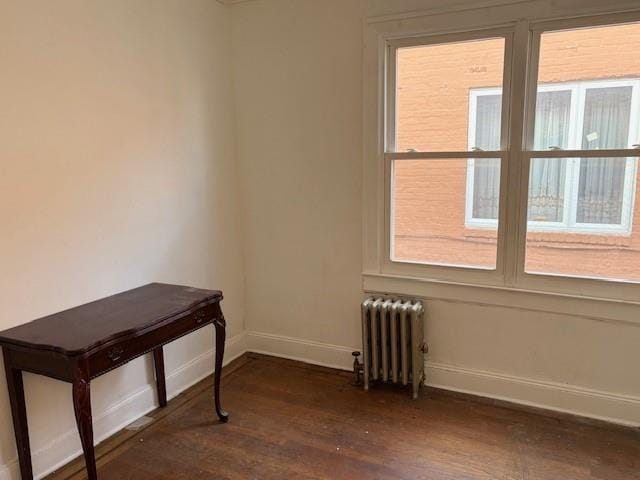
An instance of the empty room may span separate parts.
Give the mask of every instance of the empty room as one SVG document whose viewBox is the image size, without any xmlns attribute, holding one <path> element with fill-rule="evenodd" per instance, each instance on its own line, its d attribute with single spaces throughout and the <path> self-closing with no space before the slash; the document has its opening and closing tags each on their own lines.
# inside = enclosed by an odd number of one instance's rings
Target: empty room
<svg viewBox="0 0 640 480">
<path fill-rule="evenodd" d="M 640 480 L 640 1 L 633 0 L 0 0 L 0 480 L 310 479 L 319 480 Z"/>
</svg>

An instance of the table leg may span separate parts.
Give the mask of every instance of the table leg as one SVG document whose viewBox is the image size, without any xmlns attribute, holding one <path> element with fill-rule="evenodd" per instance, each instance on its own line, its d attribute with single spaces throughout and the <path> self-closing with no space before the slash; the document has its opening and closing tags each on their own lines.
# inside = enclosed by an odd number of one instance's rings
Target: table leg
<svg viewBox="0 0 640 480">
<path fill-rule="evenodd" d="M 90 382 L 88 376 L 81 371 L 73 381 L 72 395 L 76 420 L 82 446 L 84 454 L 86 467 L 89 480 L 97 480 L 97 473 L 93 440 L 92 419 L 90 393 Z"/>
<path fill-rule="evenodd" d="M 7 349 L 3 347 L 3 352 L 4 364 L 11 408 L 21 476 L 23 480 L 33 479 L 33 474 L 30 449 L 26 410 L 22 371 L 12 367 L 9 353 Z"/>
<path fill-rule="evenodd" d="M 161 346 L 153 350 L 153 354 L 155 370 L 157 389 L 158 399 L 160 407 L 165 407 L 167 403 L 166 385 L 164 363 L 163 351 L 163 347 Z"/>
<path fill-rule="evenodd" d="M 228 413 L 221 408 L 220 399 L 220 387 L 224 352 L 226 335 L 226 322 L 223 317 L 214 320 L 214 324 L 216 333 L 215 365 L 214 380 L 214 395 L 216 412 L 219 418 L 223 422 L 227 422 L 229 418 Z"/>
</svg>

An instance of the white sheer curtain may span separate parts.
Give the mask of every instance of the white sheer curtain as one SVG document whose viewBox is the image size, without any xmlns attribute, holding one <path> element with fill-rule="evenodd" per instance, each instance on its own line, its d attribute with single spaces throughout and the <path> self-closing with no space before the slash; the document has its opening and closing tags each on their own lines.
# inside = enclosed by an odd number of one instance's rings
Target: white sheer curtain
<svg viewBox="0 0 640 480">
<path fill-rule="evenodd" d="M 497 219 L 499 207 L 500 173 L 500 159 L 474 159 L 473 219 Z M 494 95 L 482 95 L 477 97 L 475 129 L 475 145 L 471 146 L 485 150 L 500 150 L 501 104 L 502 97 L 499 93 Z"/>
<path fill-rule="evenodd" d="M 622 207 L 624 195 L 624 183 L 626 164 L 626 158 L 582 158 L 580 162 L 580 171 L 576 222 L 581 223 L 608 224 L 620 224 L 622 220 Z M 628 142 L 632 87 L 628 86 L 602 88 L 590 88 L 586 90 L 582 149 L 605 149 L 628 148 Z"/>
<path fill-rule="evenodd" d="M 529 219 L 541 221 L 562 221 L 564 203 L 565 159 L 537 159 L 532 162 L 530 181 Z M 568 145 L 571 99 L 571 90 L 543 92 L 538 93 L 534 144 L 536 149 L 544 149 L 554 146 L 565 149 Z M 500 163 L 499 159 L 475 159 L 474 164 L 474 183 L 473 218 L 497 219 L 498 213 Z M 497 150 L 500 146 L 501 95 L 483 95 L 477 97 L 475 131 L 475 147 L 485 150 Z"/>
<path fill-rule="evenodd" d="M 622 158 L 582 158 L 572 180 L 577 182 L 578 191 L 575 222 L 580 223 L 607 224 L 621 224 L 626 160 Z M 582 149 L 592 149 L 627 148 L 631 107 L 632 87 L 628 86 L 588 87 L 585 94 Z M 550 222 L 562 222 L 564 218 L 566 187 L 567 159 L 531 159 L 529 189 L 528 216 L 529 221 Z M 577 139 L 570 140 L 571 126 L 577 122 L 579 112 L 571 111 L 572 95 L 578 95 L 578 91 L 572 91 L 569 86 L 566 90 L 559 89 L 538 91 L 537 96 L 534 135 L 534 149 L 541 150 L 552 148 L 566 149 L 574 146 Z M 473 219 L 498 219 L 500 163 L 499 159 L 474 159 L 473 202 Z M 498 150 L 500 146 L 501 94 L 476 96 L 476 124 L 469 127 L 475 129 L 475 147 L 485 150 Z"/>
<path fill-rule="evenodd" d="M 530 170 L 528 213 L 528 220 L 533 221 L 559 222 L 563 221 L 566 166 L 566 159 L 546 159 L 532 159 Z M 553 147 L 566 149 L 569 142 L 569 132 L 571 109 L 571 90 L 558 90 L 537 92 L 534 134 L 534 149 L 543 150 Z"/>
</svg>

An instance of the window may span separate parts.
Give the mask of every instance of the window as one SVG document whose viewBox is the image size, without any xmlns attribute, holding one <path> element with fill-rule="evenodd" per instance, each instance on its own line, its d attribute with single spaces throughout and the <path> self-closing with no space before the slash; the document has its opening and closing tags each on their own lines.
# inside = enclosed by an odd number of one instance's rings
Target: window
<svg viewBox="0 0 640 480">
<path fill-rule="evenodd" d="M 395 50 L 397 69 L 394 103 L 396 109 L 392 121 L 396 127 L 390 132 L 389 148 L 394 151 L 391 167 L 393 176 L 391 192 L 393 204 L 391 258 L 397 261 L 478 268 L 491 270 L 496 268 L 498 238 L 497 234 L 500 181 L 502 113 L 505 107 L 501 94 L 479 97 L 478 125 L 486 126 L 488 130 L 479 132 L 484 158 L 476 160 L 475 177 L 484 187 L 476 189 L 477 199 L 473 206 L 480 216 L 493 215 L 490 234 L 469 235 L 464 229 L 465 201 L 465 174 L 468 160 L 474 153 L 467 148 L 466 120 L 469 90 L 490 83 L 501 91 L 505 69 L 505 50 L 508 36 L 475 39 L 451 43 L 401 46 Z M 483 121 L 482 115 L 491 116 L 491 122 Z M 493 196 L 482 194 L 483 190 L 490 190 Z M 449 152 L 445 157 L 439 154 L 444 151 Z M 416 156 L 415 151 L 425 152 Z"/>
<path fill-rule="evenodd" d="M 500 28 L 448 34 L 385 38 L 383 93 L 379 143 L 364 150 L 370 153 L 382 151 L 379 177 L 384 201 L 376 216 L 368 216 L 366 228 L 380 233 L 377 242 L 366 241 L 365 249 L 377 249 L 381 273 L 629 299 L 640 296 L 640 210 L 638 188 L 640 145 L 640 63 L 631 53 L 640 49 L 640 12 L 633 14 L 534 22 L 522 20 Z"/>
<path fill-rule="evenodd" d="M 635 161 L 631 159 L 573 159 L 550 158 L 532 160 L 529 182 L 528 227 L 530 231 L 612 233 L 630 234 L 632 205 L 635 188 Z M 624 79 L 542 84 L 538 85 L 535 119 L 534 150 L 552 149 L 559 150 L 589 148 L 625 148 L 633 143 L 632 121 L 640 116 L 639 94 L 640 79 Z M 499 180 L 499 163 L 494 160 L 468 160 L 466 224 L 469 228 L 495 228 L 498 216 Z M 501 89 L 483 88 L 470 91 L 469 126 L 469 149 L 495 149 L 499 142 Z"/>
<path fill-rule="evenodd" d="M 528 125 L 528 135 L 532 138 L 527 205 L 529 217 L 525 242 L 524 274 L 582 277 L 632 282 L 640 282 L 640 250 L 636 202 L 638 145 L 640 141 L 640 62 L 626 55 L 626 49 L 640 47 L 640 23 L 581 28 L 551 29 L 540 31 L 536 36 L 539 51 L 536 77 L 531 79 L 532 86 L 537 84 L 535 120 Z M 571 76 L 573 81 L 553 86 L 572 95 L 567 113 L 546 113 L 562 108 L 551 103 L 545 91 L 548 81 L 563 76 Z M 561 178 L 559 171 L 564 177 L 563 198 L 559 200 L 554 186 L 550 189 L 544 175 Z M 573 235 L 546 236 L 539 231 L 553 222 Z M 545 203 L 550 197 L 553 207 L 550 213 Z"/>
</svg>

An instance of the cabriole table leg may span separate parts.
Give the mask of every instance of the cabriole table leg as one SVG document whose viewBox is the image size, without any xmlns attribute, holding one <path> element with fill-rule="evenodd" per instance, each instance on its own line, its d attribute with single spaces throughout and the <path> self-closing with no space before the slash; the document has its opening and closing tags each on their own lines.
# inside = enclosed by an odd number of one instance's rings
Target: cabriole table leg
<svg viewBox="0 0 640 480">
<path fill-rule="evenodd" d="M 223 361 L 226 335 L 226 322 L 223 317 L 214 320 L 216 340 L 215 362 L 214 383 L 214 396 L 216 413 L 222 422 L 227 422 L 229 418 L 229 414 L 221 408 L 220 395 L 220 387 Z"/>
</svg>

